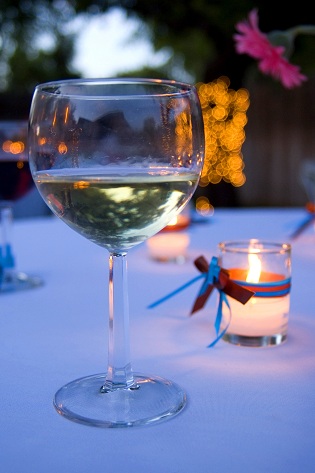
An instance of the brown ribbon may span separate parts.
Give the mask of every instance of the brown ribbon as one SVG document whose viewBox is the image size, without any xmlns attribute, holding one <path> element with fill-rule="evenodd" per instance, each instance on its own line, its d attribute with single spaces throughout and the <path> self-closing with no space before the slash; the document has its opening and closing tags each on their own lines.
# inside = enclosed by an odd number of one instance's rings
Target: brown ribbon
<svg viewBox="0 0 315 473">
<path fill-rule="evenodd" d="M 251 297 L 256 293 L 246 288 L 231 280 L 229 274 L 228 270 L 220 268 L 218 275 L 218 279 L 209 284 L 206 289 L 203 293 L 198 295 L 193 307 L 190 315 L 203 308 L 205 304 L 212 292 L 214 288 L 218 289 L 243 304 L 246 304 Z M 198 270 L 202 273 L 207 273 L 209 269 L 209 264 L 204 256 L 199 256 L 194 262 L 194 263 Z"/>
</svg>

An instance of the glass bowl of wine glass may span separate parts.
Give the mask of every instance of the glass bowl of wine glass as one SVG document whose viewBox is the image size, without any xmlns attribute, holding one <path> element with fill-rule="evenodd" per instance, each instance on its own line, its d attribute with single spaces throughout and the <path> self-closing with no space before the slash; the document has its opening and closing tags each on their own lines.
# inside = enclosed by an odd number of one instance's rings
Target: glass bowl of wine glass
<svg viewBox="0 0 315 473">
<path fill-rule="evenodd" d="M 27 195 L 34 187 L 34 182 L 29 168 L 27 142 L 27 128 L 28 124 L 27 120 L 11 120 L 6 121 L 0 121 L 0 226 L 0 235 L 1 239 L 0 250 L 0 292 L 16 291 L 24 289 L 28 289 L 40 286 L 43 283 L 40 277 L 32 275 L 17 270 L 14 252 L 12 246 L 12 235 L 13 207 L 15 203 Z"/>
<path fill-rule="evenodd" d="M 70 382 L 58 390 L 54 398 L 54 406 L 58 413 L 73 421 L 100 427 L 127 427 L 153 424 L 171 418 L 181 412 L 186 403 L 186 393 L 176 382 L 153 375 L 134 372 L 130 358 L 129 319 L 127 280 L 127 255 L 129 250 L 160 231 L 187 205 L 197 187 L 203 164 L 204 148 L 204 132 L 202 114 L 197 92 L 194 86 L 173 81 L 119 78 L 115 79 L 74 79 L 41 84 L 36 87 L 31 104 L 29 123 L 29 158 L 31 171 L 38 190 L 53 213 L 73 230 L 106 250 L 109 255 L 109 308 L 108 313 L 109 329 L 107 370 L 97 375 L 89 375 Z"/>
</svg>

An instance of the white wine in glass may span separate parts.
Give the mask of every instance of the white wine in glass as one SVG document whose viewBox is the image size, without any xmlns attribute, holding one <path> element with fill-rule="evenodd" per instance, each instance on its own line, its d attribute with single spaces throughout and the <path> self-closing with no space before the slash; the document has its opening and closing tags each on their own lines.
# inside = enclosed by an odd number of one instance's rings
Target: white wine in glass
<svg viewBox="0 0 315 473">
<path fill-rule="evenodd" d="M 34 181 L 40 193 L 52 212 L 77 232 L 109 251 L 109 330 L 107 370 L 103 373 L 74 380 L 58 390 L 54 398 L 54 406 L 60 414 L 74 421 L 101 427 L 126 427 L 156 423 L 178 414 L 185 406 L 186 394 L 179 385 L 167 379 L 134 372 L 130 361 L 129 318 L 127 279 L 127 254 L 129 249 L 143 242 L 166 226 L 188 203 L 198 184 L 204 158 L 204 132 L 201 108 L 195 87 L 188 84 L 151 79 L 75 79 L 41 84 L 36 87 L 31 106 L 29 124 L 29 162 Z"/>
</svg>

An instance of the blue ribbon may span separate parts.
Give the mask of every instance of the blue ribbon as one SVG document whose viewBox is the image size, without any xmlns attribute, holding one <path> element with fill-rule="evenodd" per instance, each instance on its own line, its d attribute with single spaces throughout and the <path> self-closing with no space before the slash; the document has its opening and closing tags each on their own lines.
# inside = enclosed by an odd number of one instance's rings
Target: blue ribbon
<svg viewBox="0 0 315 473">
<path fill-rule="evenodd" d="M 149 309 L 153 308 L 177 294 L 199 280 L 204 278 L 204 281 L 198 294 L 197 298 L 206 296 L 206 292 L 208 292 L 208 297 L 211 293 L 213 288 L 216 288 L 219 292 L 219 302 L 214 325 L 216 332 L 216 339 L 207 346 L 212 348 L 225 334 L 230 324 L 232 314 L 231 313 L 231 309 L 226 295 L 224 291 L 224 287 L 221 287 L 220 282 L 220 276 L 223 270 L 225 275 L 228 273 L 219 266 L 217 257 L 213 257 L 209 266 L 207 272 L 203 272 L 199 275 L 174 291 L 148 306 Z M 229 310 L 229 319 L 227 324 L 220 334 L 220 328 L 222 320 L 222 311 L 224 302 Z M 249 297 L 254 294 L 252 292 Z"/>
<path fill-rule="evenodd" d="M 233 280 L 237 283 L 254 291 L 255 293 L 255 297 L 262 297 L 260 298 L 268 297 L 266 298 L 275 297 L 282 297 L 290 293 L 291 287 L 291 277 L 285 279 L 274 281 L 268 282 L 250 283 L 243 281 Z M 262 289 L 270 289 L 268 291 Z"/>
<path fill-rule="evenodd" d="M 149 309 L 153 308 L 160 304 L 164 302 L 168 299 L 174 296 L 191 285 L 197 281 L 206 277 L 205 274 L 201 274 L 177 289 L 160 299 L 153 303 L 148 306 Z"/>
<path fill-rule="evenodd" d="M 5 270 L 10 268 L 14 268 L 15 263 L 14 262 L 14 258 L 12 252 L 11 246 L 10 244 L 6 244 L 3 249 L 0 245 L 0 290 L 2 286 L 3 285 L 5 276 Z"/>
<path fill-rule="evenodd" d="M 219 302 L 216 316 L 214 325 L 216 332 L 216 337 L 213 342 L 211 342 L 208 346 L 208 347 L 212 347 L 223 337 L 227 330 L 230 324 L 232 315 L 230 305 L 227 298 L 226 294 L 220 289 L 218 289 L 219 293 Z M 229 319 L 227 324 L 220 334 L 219 333 L 223 312 L 223 304 L 224 302 L 227 306 L 229 310 Z"/>
</svg>

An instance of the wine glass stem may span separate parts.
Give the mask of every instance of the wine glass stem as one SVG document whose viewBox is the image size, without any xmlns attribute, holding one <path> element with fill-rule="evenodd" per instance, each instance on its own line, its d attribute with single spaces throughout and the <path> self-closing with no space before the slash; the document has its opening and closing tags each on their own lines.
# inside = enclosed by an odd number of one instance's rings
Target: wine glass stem
<svg viewBox="0 0 315 473">
<path fill-rule="evenodd" d="M 132 371 L 130 359 L 129 310 L 127 272 L 127 253 L 110 253 L 109 260 L 109 332 L 108 355 L 108 369 L 105 383 L 101 389 L 102 393 L 120 389 L 136 388 Z"/>
</svg>

